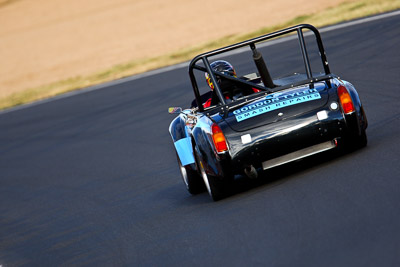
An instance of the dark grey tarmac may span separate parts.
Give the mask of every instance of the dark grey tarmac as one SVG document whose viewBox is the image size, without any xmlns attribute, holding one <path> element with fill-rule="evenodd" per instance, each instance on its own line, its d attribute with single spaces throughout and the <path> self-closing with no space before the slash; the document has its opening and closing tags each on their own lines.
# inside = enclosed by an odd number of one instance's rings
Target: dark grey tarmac
<svg viewBox="0 0 400 267">
<path fill-rule="evenodd" d="M 353 83 L 361 96 L 369 121 L 368 135 L 370 144 L 364 149 L 340 156 L 316 157 L 266 173 L 257 181 L 238 180 L 231 196 L 219 202 L 212 202 L 206 192 L 193 197 L 187 193 L 181 179 L 168 129 L 172 116 L 167 113 L 168 106 L 187 106 L 193 98 L 186 67 L 180 68 L 18 110 L 0 114 L 0 266 L 8 266 L 234 266 L 400 266 L 400 57 L 400 16 L 393 17 L 322 33 L 323 39 L 332 71 Z M 297 43 L 289 41 L 269 48 L 273 51 L 283 51 L 289 56 L 299 52 Z M 282 63 L 281 69 L 289 67 Z"/>
</svg>

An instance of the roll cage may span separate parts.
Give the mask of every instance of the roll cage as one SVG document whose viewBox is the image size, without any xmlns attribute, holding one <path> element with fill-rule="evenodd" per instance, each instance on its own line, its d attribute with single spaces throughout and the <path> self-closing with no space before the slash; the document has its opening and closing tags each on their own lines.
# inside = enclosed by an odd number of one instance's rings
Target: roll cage
<svg viewBox="0 0 400 267">
<path fill-rule="evenodd" d="M 300 24 L 295 26 L 271 33 L 218 49 L 198 55 L 189 63 L 189 74 L 195 97 L 196 102 L 200 112 L 204 111 L 198 86 L 194 73 L 194 69 L 209 73 L 211 80 L 214 85 L 214 92 L 219 101 L 224 111 L 228 110 L 231 104 L 227 105 L 221 87 L 217 82 L 217 75 L 236 84 L 240 84 L 261 90 L 266 94 L 282 90 L 287 88 L 310 83 L 310 86 L 313 87 L 313 83 L 318 81 L 325 80 L 329 81 L 332 77 L 324 48 L 319 31 L 314 26 L 307 24 Z M 256 44 L 274 38 L 293 33 L 297 31 L 297 36 L 302 54 L 306 75 L 306 79 L 286 85 L 275 85 L 270 75 L 267 67 L 260 52 L 256 49 Z M 260 76 L 256 83 L 252 82 L 248 79 L 237 78 L 212 70 L 209 61 L 210 57 L 244 47 L 249 46 L 253 53 L 253 58 Z M 325 74 L 317 77 L 313 77 L 303 31 L 305 29 L 310 30 L 315 36 Z M 240 103 L 236 103 L 235 106 L 240 105 Z M 199 65 L 200 61 L 204 66 Z"/>
</svg>

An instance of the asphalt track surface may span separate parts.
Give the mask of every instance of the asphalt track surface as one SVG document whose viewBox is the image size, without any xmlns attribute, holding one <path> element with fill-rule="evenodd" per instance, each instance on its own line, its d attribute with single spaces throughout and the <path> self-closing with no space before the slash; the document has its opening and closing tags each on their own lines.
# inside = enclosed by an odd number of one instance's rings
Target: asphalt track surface
<svg viewBox="0 0 400 267">
<path fill-rule="evenodd" d="M 379 266 L 400 266 L 400 141 L 399 75 L 400 71 L 400 15 L 322 33 L 332 71 L 353 83 L 359 91 L 369 119 L 369 145 L 364 149 L 343 155 L 319 156 L 266 173 L 257 181 L 239 179 L 230 197 L 213 203 L 206 192 L 192 197 L 184 189 L 167 129 L 172 118 L 166 111 L 170 105 L 186 106 L 193 99 L 186 68 L 178 68 L 72 96 L 0 114 L 0 266 L 58 266 L 69 265 L 132 266 Z M 298 49 L 297 43 L 288 41 L 268 49 L 279 49 L 289 55 Z"/>
</svg>

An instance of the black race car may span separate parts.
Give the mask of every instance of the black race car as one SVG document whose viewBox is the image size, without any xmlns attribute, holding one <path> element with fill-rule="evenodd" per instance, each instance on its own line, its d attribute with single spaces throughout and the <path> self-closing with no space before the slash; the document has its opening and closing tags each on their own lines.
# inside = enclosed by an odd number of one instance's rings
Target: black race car
<svg viewBox="0 0 400 267">
<path fill-rule="evenodd" d="M 230 183 L 237 174 L 257 178 L 258 172 L 325 151 L 340 148 L 358 148 L 366 146 L 367 142 L 366 130 L 368 122 L 358 94 L 353 85 L 331 73 L 321 38 L 317 29 L 311 25 L 302 24 L 199 55 L 192 60 L 189 66 L 189 73 L 195 97 L 190 108 L 183 110 L 179 108 L 170 108 L 169 112 L 178 115 L 171 123 L 169 129 L 173 141 L 184 183 L 190 193 L 195 194 L 207 189 L 213 200 L 217 200 L 225 196 Z M 296 73 L 277 78 L 273 78 L 260 50 L 270 48 L 266 43 L 279 41 L 282 35 L 292 35 L 286 38 L 297 38 L 299 42 L 302 73 Z M 244 68 L 251 65 L 256 70 L 238 77 L 235 70 L 229 70 L 229 63 L 222 61 L 227 68 L 210 61 L 223 56 L 230 58 L 236 49 L 240 49 L 240 55 L 248 55 L 254 63 L 247 63 Z M 313 45 L 317 60 L 309 55 L 309 48 Z M 316 60 L 321 72 L 312 72 L 311 67 L 315 65 Z M 203 87 L 198 83 L 201 79 L 204 83 Z M 199 89 L 207 89 L 202 95 Z"/>
</svg>

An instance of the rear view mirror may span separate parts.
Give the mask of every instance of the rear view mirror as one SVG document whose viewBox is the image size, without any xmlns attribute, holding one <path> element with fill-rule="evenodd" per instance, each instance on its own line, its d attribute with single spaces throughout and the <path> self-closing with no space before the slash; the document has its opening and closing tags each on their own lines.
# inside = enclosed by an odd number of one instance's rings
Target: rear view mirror
<svg viewBox="0 0 400 267">
<path fill-rule="evenodd" d="M 182 112 L 182 108 L 180 107 L 170 107 L 168 110 L 169 113 L 172 114 L 180 114 Z"/>
</svg>

